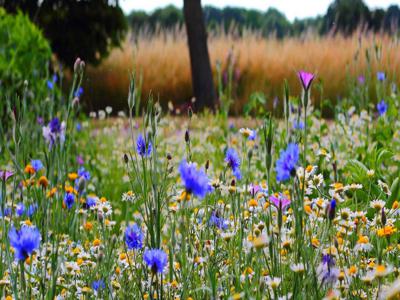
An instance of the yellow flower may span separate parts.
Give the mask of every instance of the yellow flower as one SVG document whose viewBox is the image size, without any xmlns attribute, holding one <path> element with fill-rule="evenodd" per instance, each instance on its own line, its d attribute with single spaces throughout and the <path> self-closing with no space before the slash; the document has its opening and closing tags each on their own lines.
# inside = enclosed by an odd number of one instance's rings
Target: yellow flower
<svg viewBox="0 0 400 300">
<path fill-rule="evenodd" d="M 33 174 L 35 173 L 35 169 L 29 164 L 27 166 L 26 164 L 25 170 L 24 168 L 25 173 L 29 174 Z"/>
<path fill-rule="evenodd" d="M 47 193 L 47 197 L 49 198 L 54 196 L 57 191 L 57 188 L 55 187 L 53 188 Z"/>
<path fill-rule="evenodd" d="M 395 228 L 391 225 L 387 225 L 383 228 L 381 228 L 377 230 L 377 235 L 380 236 L 378 237 L 389 236 L 393 234 L 397 231 L 396 228 Z"/>
<path fill-rule="evenodd" d="M 251 199 L 248 203 L 248 204 L 250 207 L 254 207 L 258 206 L 258 204 L 257 200 L 253 199 Z"/>
<path fill-rule="evenodd" d="M 68 176 L 68 178 L 72 181 L 76 180 L 78 178 L 78 174 L 76 173 L 69 173 Z"/>
<path fill-rule="evenodd" d="M 98 239 L 95 239 L 93 242 L 93 246 L 95 247 L 100 245 L 101 243 L 102 242 Z"/>
<path fill-rule="evenodd" d="M 47 176 L 41 176 L 38 181 L 39 185 L 40 185 L 45 188 L 47 187 L 49 183 L 47 178 L 45 177 Z"/>
<path fill-rule="evenodd" d="M 349 275 L 355 275 L 357 272 L 357 267 L 353 265 L 353 266 L 350 267 L 348 271 L 349 273 Z"/>
<path fill-rule="evenodd" d="M 392 209 L 396 209 L 399 208 L 399 202 L 396 200 L 395 200 L 392 205 Z"/>
<path fill-rule="evenodd" d="M 315 238 L 312 238 L 311 242 L 314 247 L 318 247 L 320 244 L 320 243 L 318 239 L 314 237 Z"/>
<path fill-rule="evenodd" d="M 370 241 L 369 240 L 367 236 L 360 236 L 357 242 L 357 243 L 362 244 L 366 244 Z"/>
<path fill-rule="evenodd" d="M 86 231 L 90 231 L 93 227 L 92 223 L 91 222 L 87 222 L 84 224 L 84 228 Z"/>
</svg>

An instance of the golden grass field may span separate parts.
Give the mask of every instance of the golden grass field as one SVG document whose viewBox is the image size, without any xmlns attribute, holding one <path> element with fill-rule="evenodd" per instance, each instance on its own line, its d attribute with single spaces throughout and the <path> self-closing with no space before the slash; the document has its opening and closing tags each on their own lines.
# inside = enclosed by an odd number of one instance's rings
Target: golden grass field
<svg viewBox="0 0 400 300">
<path fill-rule="evenodd" d="M 400 46 L 398 40 L 393 37 L 359 33 L 347 38 L 340 36 L 330 36 L 320 37 L 312 34 L 299 38 L 287 38 L 283 40 L 272 38 L 266 39 L 253 32 L 247 32 L 241 38 L 234 34 L 209 34 L 209 49 L 214 75 L 217 61 L 225 62 L 228 54 L 231 50 L 236 60 L 236 72 L 238 80 L 234 110 L 238 112 L 253 91 L 263 91 L 272 104 L 273 97 L 282 95 L 282 86 L 284 79 L 288 79 L 293 94 L 301 91 L 296 76 L 296 71 L 302 69 L 316 73 L 318 79 L 323 82 L 324 98 L 334 100 L 346 94 L 347 88 L 350 83 L 349 76 L 354 79 L 363 74 L 370 68 L 371 76 L 374 80 L 376 71 L 396 70 L 400 65 Z M 180 104 L 191 99 L 191 88 L 190 65 L 185 33 L 182 29 L 171 32 L 161 32 L 151 37 L 142 34 L 136 37 L 127 39 L 122 48 L 113 50 L 111 54 L 98 68 L 88 68 L 86 87 L 90 104 L 97 108 L 109 105 L 119 108 L 124 108 L 129 82 L 129 71 L 135 69 L 143 74 L 143 96 L 151 93 L 165 105 L 169 101 Z M 314 91 L 314 101 L 319 101 L 319 93 Z M 389 79 L 395 79 L 397 74 L 388 74 Z M 368 64 L 365 56 L 368 50 L 370 59 Z M 380 55 L 377 55 L 376 48 L 381 48 Z"/>
</svg>

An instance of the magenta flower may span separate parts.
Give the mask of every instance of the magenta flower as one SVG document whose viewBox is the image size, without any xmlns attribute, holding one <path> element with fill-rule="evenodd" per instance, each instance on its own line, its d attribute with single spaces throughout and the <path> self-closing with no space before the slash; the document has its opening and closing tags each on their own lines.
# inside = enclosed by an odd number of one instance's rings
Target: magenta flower
<svg viewBox="0 0 400 300">
<path fill-rule="evenodd" d="M 11 171 L 4 170 L 0 170 L 0 180 L 1 178 L 4 182 L 8 180 L 8 178 L 9 178 L 15 174 Z"/>
<path fill-rule="evenodd" d="M 272 194 L 269 198 L 273 205 L 279 209 L 283 210 L 290 205 L 291 201 L 287 198 L 285 197 L 281 194 L 280 193 L 278 197 L 277 197 L 273 195 Z"/>
<path fill-rule="evenodd" d="M 310 87 L 313 80 L 314 80 L 315 76 L 314 74 L 303 71 L 299 71 L 298 74 L 298 76 L 305 91 L 308 91 Z"/>
</svg>

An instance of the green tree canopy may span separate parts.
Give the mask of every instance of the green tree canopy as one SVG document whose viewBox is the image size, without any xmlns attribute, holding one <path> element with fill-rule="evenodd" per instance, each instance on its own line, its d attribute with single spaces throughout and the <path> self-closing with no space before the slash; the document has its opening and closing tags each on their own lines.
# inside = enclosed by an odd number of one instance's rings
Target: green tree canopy
<svg viewBox="0 0 400 300">
<path fill-rule="evenodd" d="M 111 48 L 120 45 L 124 38 L 127 28 L 126 23 L 126 19 L 116 0 L 111 1 L 109 0 L 0 0 L 0 5 L 4 7 L 8 12 L 15 13 L 19 10 L 29 15 L 32 21 L 42 28 L 47 39 L 49 39 L 53 51 L 62 62 L 71 67 L 77 57 L 80 57 L 89 63 L 96 65 L 105 57 L 109 54 Z"/>
</svg>

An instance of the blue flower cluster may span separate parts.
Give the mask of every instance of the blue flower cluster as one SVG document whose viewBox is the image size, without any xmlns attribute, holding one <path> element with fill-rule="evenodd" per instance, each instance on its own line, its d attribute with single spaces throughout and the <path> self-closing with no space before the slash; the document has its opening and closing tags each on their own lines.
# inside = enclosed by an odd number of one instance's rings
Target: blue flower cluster
<svg viewBox="0 0 400 300">
<path fill-rule="evenodd" d="M 144 236 L 140 228 L 137 224 L 133 224 L 132 226 L 128 226 L 125 231 L 125 241 L 128 248 L 129 249 L 138 249 L 142 248 Z"/>
<path fill-rule="evenodd" d="M 168 260 L 167 255 L 163 250 L 159 249 L 149 249 L 151 250 L 146 250 L 143 255 L 143 258 L 145 262 L 151 269 L 153 273 L 162 273 L 167 264 Z"/>
<path fill-rule="evenodd" d="M 205 195 L 212 190 L 212 188 L 209 183 L 209 180 L 203 169 L 197 170 L 195 164 L 191 163 L 187 163 L 186 160 L 183 160 L 180 165 L 179 168 L 180 175 L 185 187 L 187 193 L 196 195 L 200 198 L 204 198 Z"/>
<path fill-rule="evenodd" d="M 287 180 L 291 177 L 290 176 L 294 175 L 296 165 L 297 165 L 299 158 L 299 148 L 297 144 L 290 143 L 285 151 L 281 151 L 280 156 L 276 163 L 276 173 L 277 173 L 276 177 L 277 181 L 282 182 Z"/>
<path fill-rule="evenodd" d="M 146 141 L 142 135 L 139 135 L 137 139 L 136 145 L 138 154 L 143 157 L 148 157 L 151 155 L 152 149 L 152 143 L 149 141 L 148 140 L 146 144 Z"/>
<path fill-rule="evenodd" d="M 237 153 L 233 148 L 229 148 L 226 153 L 225 160 L 225 161 L 230 169 L 231 168 L 232 171 L 235 177 L 239 180 L 241 179 L 241 174 L 240 169 L 241 161 L 238 154 Z"/>
<path fill-rule="evenodd" d="M 24 260 L 32 254 L 32 252 L 38 249 L 40 244 L 41 236 L 38 229 L 26 226 L 23 226 L 18 232 L 13 226 L 10 230 L 8 236 L 9 236 L 10 244 L 15 250 L 15 258 L 18 260 Z"/>
</svg>

